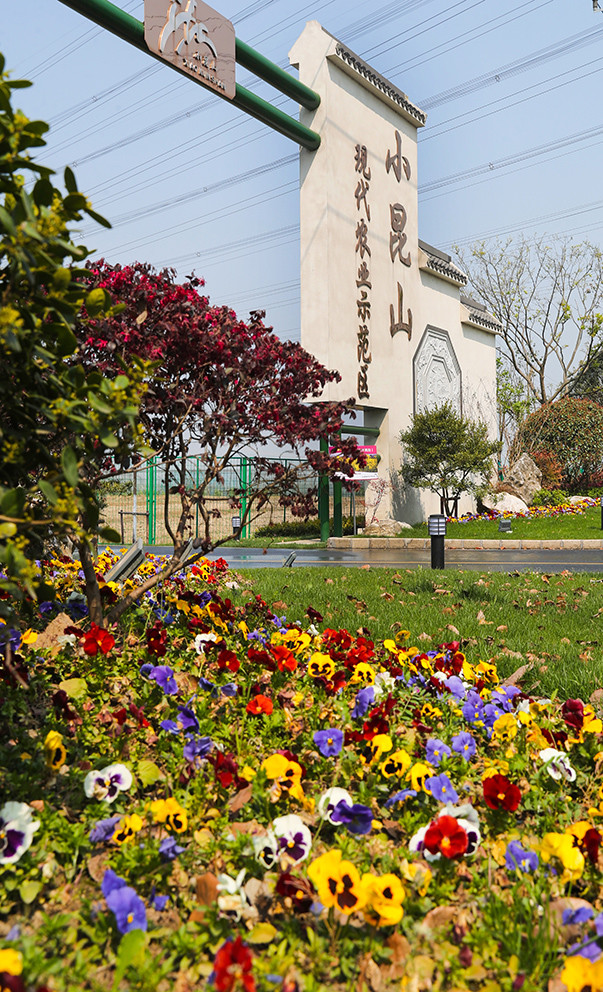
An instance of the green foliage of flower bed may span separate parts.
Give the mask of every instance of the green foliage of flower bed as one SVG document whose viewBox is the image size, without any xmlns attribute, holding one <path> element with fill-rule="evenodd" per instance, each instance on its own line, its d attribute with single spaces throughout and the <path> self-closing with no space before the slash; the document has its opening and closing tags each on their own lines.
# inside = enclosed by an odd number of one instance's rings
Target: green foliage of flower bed
<svg viewBox="0 0 603 992">
<path fill-rule="evenodd" d="M 30 631 L 4 631 L 2 716 L 5 731 L 0 740 L 0 974 L 1 987 L 23 990 L 198 989 L 297 992 L 362 989 L 541 991 L 560 973 L 566 989 L 599 988 L 597 933 L 603 925 L 599 852 L 603 796 L 599 775 L 603 726 L 594 707 L 577 699 L 547 698 L 536 685 L 526 694 L 502 683 L 488 642 L 506 633 L 495 619 L 505 577 L 516 604 L 506 624 L 553 599 L 567 621 L 586 599 L 592 617 L 598 586 L 579 580 L 526 577 L 428 576 L 422 573 L 342 572 L 339 584 L 327 573 L 277 575 L 248 587 L 218 565 L 200 564 L 147 597 L 112 632 L 75 618 L 83 609 L 77 567 L 56 567 L 46 567 L 55 581 L 56 599 L 28 617 Z M 479 640 L 461 627 L 469 617 L 455 604 L 465 599 L 485 635 Z M 54 614 L 54 633 L 35 635 Z M 160 565 L 150 558 L 143 575 Z"/>
</svg>

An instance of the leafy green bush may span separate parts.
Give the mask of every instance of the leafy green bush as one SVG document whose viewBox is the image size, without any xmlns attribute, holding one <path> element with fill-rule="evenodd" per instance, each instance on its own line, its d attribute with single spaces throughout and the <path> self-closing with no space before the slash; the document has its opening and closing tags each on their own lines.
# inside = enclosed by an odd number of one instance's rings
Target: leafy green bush
<svg viewBox="0 0 603 992">
<path fill-rule="evenodd" d="M 545 450 L 554 454 L 563 469 L 563 487 L 572 492 L 586 491 L 593 476 L 603 465 L 603 407 L 589 400 L 572 397 L 567 397 L 553 403 L 545 404 L 528 416 L 519 429 L 514 442 L 512 456 L 517 456 L 523 451 L 530 453 Z"/>
<path fill-rule="evenodd" d="M 536 506 L 560 506 L 566 504 L 569 497 L 567 492 L 561 489 L 549 490 L 542 488 L 535 493 L 530 504 Z"/>
<path fill-rule="evenodd" d="M 313 538 L 320 539 L 320 522 L 316 517 L 306 520 L 293 520 L 265 525 L 257 529 L 254 536 L 261 538 L 292 538 L 296 539 Z M 343 517 L 343 535 L 353 535 L 353 519 L 349 517 Z M 365 528 L 365 515 L 358 515 L 356 519 L 357 528 Z M 331 517 L 330 522 L 331 533 L 333 531 L 334 521 Z"/>
<path fill-rule="evenodd" d="M 100 481 L 99 488 L 99 492 L 104 496 L 112 495 L 115 496 L 128 496 L 133 494 L 133 485 L 132 481 L 123 481 L 111 479 Z"/>
</svg>

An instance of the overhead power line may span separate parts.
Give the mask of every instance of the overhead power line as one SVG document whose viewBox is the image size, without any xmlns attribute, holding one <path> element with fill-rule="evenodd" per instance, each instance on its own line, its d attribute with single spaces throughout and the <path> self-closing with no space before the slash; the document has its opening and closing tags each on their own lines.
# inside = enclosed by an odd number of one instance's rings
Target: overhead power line
<svg viewBox="0 0 603 992">
<path fill-rule="evenodd" d="M 449 88 L 434 95 L 417 101 L 422 110 L 428 111 L 443 104 L 462 97 L 491 85 L 495 85 L 520 73 L 528 71 L 550 61 L 574 52 L 596 42 L 600 44 L 603 33 L 603 24 L 596 29 L 589 29 L 518 59 L 473 78 L 455 87 Z"/>
</svg>

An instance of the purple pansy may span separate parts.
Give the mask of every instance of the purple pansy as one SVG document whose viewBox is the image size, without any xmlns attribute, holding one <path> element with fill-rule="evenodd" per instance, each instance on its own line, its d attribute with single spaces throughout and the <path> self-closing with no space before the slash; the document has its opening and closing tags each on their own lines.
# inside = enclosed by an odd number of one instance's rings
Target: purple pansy
<svg viewBox="0 0 603 992">
<path fill-rule="evenodd" d="M 484 717 L 484 705 L 480 696 L 475 690 L 471 690 L 468 694 L 465 702 L 462 708 L 462 714 L 469 724 L 483 723 Z"/>
<path fill-rule="evenodd" d="M 119 876 L 111 869 L 106 869 L 101 884 L 101 890 L 105 900 L 112 891 L 122 888 L 126 885 L 125 879 Z"/>
<path fill-rule="evenodd" d="M 211 738 L 207 737 L 196 737 L 190 734 L 183 749 L 183 755 L 186 760 L 192 763 L 198 764 L 208 756 L 213 746 L 213 742 Z"/>
<path fill-rule="evenodd" d="M 169 836 L 162 840 L 159 846 L 159 853 L 162 858 L 167 861 L 172 861 L 181 853 L 186 849 L 178 844 L 173 836 Z"/>
<path fill-rule="evenodd" d="M 130 886 L 125 885 L 121 887 L 112 889 L 105 898 L 109 909 L 113 912 L 119 932 L 124 934 L 136 929 L 146 931 L 147 927 L 146 909 L 143 901 Z"/>
<path fill-rule="evenodd" d="M 177 734 L 183 731 L 194 730 L 199 730 L 199 724 L 196 715 L 190 707 L 186 706 L 179 706 L 177 716 L 175 721 L 171 720 L 163 720 L 160 724 L 161 728 L 171 733 Z"/>
<path fill-rule="evenodd" d="M 112 817 L 98 821 L 89 833 L 89 838 L 92 843 L 101 843 L 106 842 L 111 839 L 115 831 L 115 827 L 122 817 L 117 815 Z"/>
<path fill-rule="evenodd" d="M 526 873 L 530 873 L 536 871 L 538 867 L 539 861 L 538 855 L 533 851 L 523 849 L 518 841 L 511 841 L 507 846 L 505 857 L 505 863 L 507 870 L 511 871 L 515 870 L 519 870 Z"/>
<path fill-rule="evenodd" d="M 238 692 L 238 688 L 237 684 L 233 682 L 229 682 L 221 686 L 220 689 L 221 694 L 227 697 L 232 697 L 236 696 Z"/>
<path fill-rule="evenodd" d="M 384 804 L 386 808 L 390 808 L 396 804 L 405 802 L 407 799 L 415 797 L 418 794 L 416 790 L 409 788 L 397 792 L 387 799 Z"/>
<path fill-rule="evenodd" d="M 450 756 L 451 752 L 450 747 L 440 740 L 435 738 L 431 738 L 426 742 L 425 751 L 425 760 L 435 767 L 439 766 L 443 759 Z"/>
<path fill-rule="evenodd" d="M 162 912 L 165 908 L 170 899 L 170 895 L 158 895 L 153 892 L 150 900 L 152 907 L 157 911 Z"/>
<path fill-rule="evenodd" d="M 580 924 L 586 922 L 592 918 L 594 914 L 593 908 L 589 906 L 581 906 L 575 909 L 569 908 L 565 910 L 562 915 L 562 922 L 563 926 L 574 925 Z"/>
<path fill-rule="evenodd" d="M 340 801 L 336 806 L 331 815 L 331 822 L 344 824 L 351 833 L 358 835 L 363 835 L 371 832 L 373 816 L 370 808 L 361 804 L 356 803 L 351 805 L 344 801 Z"/>
<path fill-rule="evenodd" d="M 437 801 L 445 803 L 454 803 L 458 801 L 459 797 L 450 780 L 446 774 L 442 773 L 436 776 L 432 776 L 426 779 L 424 785 L 425 791 L 433 796 Z"/>
<path fill-rule="evenodd" d="M 362 689 L 360 689 L 356 695 L 354 707 L 351 712 L 351 718 L 356 719 L 363 718 L 366 714 L 369 708 L 375 702 L 375 692 L 373 686 L 369 686 Z"/>
<path fill-rule="evenodd" d="M 467 761 L 475 754 L 477 747 L 475 740 L 471 734 L 465 731 L 461 731 L 452 738 L 451 745 L 452 750 L 461 756 Z"/>
<path fill-rule="evenodd" d="M 167 695 L 175 695 L 178 691 L 178 687 L 174 676 L 174 672 L 172 668 L 166 665 L 160 665 L 158 666 L 153 666 L 151 670 L 148 674 L 148 678 L 156 682 L 165 693 Z"/>
<path fill-rule="evenodd" d="M 313 736 L 313 740 L 320 752 L 325 757 L 332 757 L 336 756 L 340 753 L 344 739 L 344 735 L 341 730 L 334 728 L 328 728 L 328 729 L 316 731 Z"/>
</svg>

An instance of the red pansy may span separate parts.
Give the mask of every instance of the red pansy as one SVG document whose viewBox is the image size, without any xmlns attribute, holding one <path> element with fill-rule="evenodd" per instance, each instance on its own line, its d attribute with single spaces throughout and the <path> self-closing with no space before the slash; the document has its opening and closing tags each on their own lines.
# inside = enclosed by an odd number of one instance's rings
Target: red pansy
<svg viewBox="0 0 603 992">
<path fill-rule="evenodd" d="M 493 810 L 503 809 L 509 812 L 514 812 L 518 807 L 521 800 L 521 792 L 517 785 L 512 784 L 505 776 L 498 774 L 486 778 L 483 782 L 483 793 L 486 804 Z"/>
<path fill-rule="evenodd" d="M 432 854 L 441 853 L 447 860 L 461 857 L 467 849 L 468 843 L 468 836 L 465 830 L 453 816 L 442 815 L 430 824 L 424 837 L 424 846 Z"/>
</svg>

